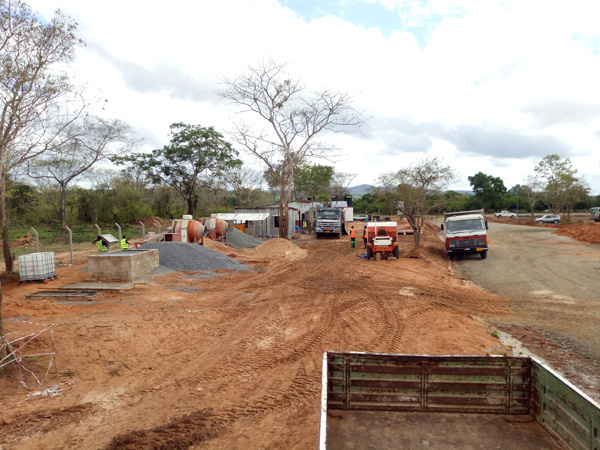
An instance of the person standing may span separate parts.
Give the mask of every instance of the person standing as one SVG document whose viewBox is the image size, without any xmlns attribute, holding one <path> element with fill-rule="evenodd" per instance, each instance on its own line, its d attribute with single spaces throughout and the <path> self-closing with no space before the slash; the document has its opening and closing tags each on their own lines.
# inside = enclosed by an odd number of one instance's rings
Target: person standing
<svg viewBox="0 0 600 450">
<path fill-rule="evenodd" d="M 364 247 L 366 250 L 367 246 L 368 235 L 367 232 L 367 225 L 365 225 L 363 231 L 363 237 Z"/>
<path fill-rule="evenodd" d="M 302 233 L 306 233 L 307 231 L 307 222 L 305 218 L 302 223 Z"/>
<path fill-rule="evenodd" d="M 351 244 L 351 248 L 355 248 L 356 236 L 356 231 L 354 228 L 354 226 L 352 226 L 350 232 Z"/>
</svg>

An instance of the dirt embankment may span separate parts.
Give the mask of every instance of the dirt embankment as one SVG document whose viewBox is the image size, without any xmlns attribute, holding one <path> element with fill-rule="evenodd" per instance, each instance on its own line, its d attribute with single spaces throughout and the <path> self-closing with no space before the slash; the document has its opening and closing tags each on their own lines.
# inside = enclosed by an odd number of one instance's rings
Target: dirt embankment
<svg viewBox="0 0 600 450">
<path fill-rule="evenodd" d="M 537 223 L 531 218 L 521 218 L 517 219 L 503 218 L 497 218 L 493 216 L 486 216 L 486 220 L 492 222 L 543 227 L 552 228 L 556 229 L 555 233 L 562 236 L 566 236 L 585 243 L 600 244 L 600 222 L 594 222 L 589 220 L 589 215 L 584 216 L 580 215 L 573 215 L 572 219 L 574 223 L 544 224 Z"/>
<path fill-rule="evenodd" d="M 485 354 L 487 349 L 500 343 L 483 317 L 502 317 L 510 312 L 504 299 L 489 294 L 451 274 L 437 227 L 426 227 L 420 252 L 412 252 L 413 236 L 398 237 L 403 252 L 398 260 L 370 261 L 362 257 L 362 244 L 351 250 L 349 238 L 316 240 L 314 235 L 302 235 L 293 243 L 275 239 L 250 250 L 238 251 L 211 242 L 206 246 L 250 263 L 254 271 L 239 271 L 211 279 L 178 272 L 153 276 L 126 291 L 107 293 L 90 302 L 31 301 L 24 296 L 41 288 L 57 288 L 86 278 L 85 264 L 58 268 L 59 278 L 43 286 L 28 284 L 3 286 L 7 332 L 21 332 L 22 320 L 53 326 L 59 381 L 64 392 L 57 396 L 27 398 L 28 394 L 44 390 L 28 379 L 29 390 L 19 383 L 23 373 L 13 372 L 0 379 L 0 412 L 0 446 L 7 449 L 110 448 L 207 448 L 211 449 L 256 448 L 304 449 L 317 447 L 322 353 L 327 350 L 427 354 Z M 48 340 L 41 339 L 32 350 L 39 353 L 49 346 Z"/>
</svg>

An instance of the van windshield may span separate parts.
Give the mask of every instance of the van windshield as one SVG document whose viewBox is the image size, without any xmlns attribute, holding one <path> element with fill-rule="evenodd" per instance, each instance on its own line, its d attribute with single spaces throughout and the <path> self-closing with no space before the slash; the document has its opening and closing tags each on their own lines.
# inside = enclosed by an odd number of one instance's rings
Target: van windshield
<svg viewBox="0 0 600 450">
<path fill-rule="evenodd" d="M 447 221 L 447 231 L 452 232 L 475 231 L 481 231 L 485 230 L 485 225 L 483 219 L 469 219 L 465 220 Z"/>
<path fill-rule="evenodd" d="M 341 211 L 337 210 L 321 210 L 317 211 L 317 217 L 318 219 L 339 220 L 341 217 Z"/>
</svg>

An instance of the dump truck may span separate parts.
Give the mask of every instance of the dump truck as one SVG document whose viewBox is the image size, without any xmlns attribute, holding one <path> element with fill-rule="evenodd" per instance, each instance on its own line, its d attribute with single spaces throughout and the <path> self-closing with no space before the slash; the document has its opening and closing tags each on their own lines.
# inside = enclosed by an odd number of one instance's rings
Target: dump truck
<svg viewBox="0 0 600 450">
<path fill-rule="evenodd" d="M 392 449 L 451 449 L 570 450 L 600 450 L 600 405 L 538 359 L 526 356 L 491 355 L 489 350 L 487 356 L 454 356 L 402 355 L 352 352 L 325 352 L 323 358 L 319 450 L 331 450 L 353 448 Z"/>
<path fill-rule="evenodd" d="M 345 221 L 343 211 L 339 208 L 318 208 L 315 212 L 315 217 L 313 226 L 317 239 L 327 235 L 328 236 L 334 236 L 339 239 L 342 234 L 345 234 Z"/>
<path fill-rule="evenodd" d="M 367 257 L 370 259 L 378 255 L 382 258 L 392 257 L 397 258 L 399 257 L 399 249 L 397 241 L 397 222 L 393 221 L 386 221 L 384 222 L 370 222 L 366 224 L 367 228 Z M 357 234 L 361 234 L 359 229 Z"/>
<path fill-rule="evenodd" d="M 487 234 L 488 224 L 484 217 L 484 210 L 478 210 L 444 213 L 444 222 L 441 227 L 445 234 L 445 241 L 446 249 L 449 259 L 455 259 L 457 255 L 472 254 L 480 254 L 482 259 L 486 259 L 488 250 L 487 239 Z"/>
</svg>

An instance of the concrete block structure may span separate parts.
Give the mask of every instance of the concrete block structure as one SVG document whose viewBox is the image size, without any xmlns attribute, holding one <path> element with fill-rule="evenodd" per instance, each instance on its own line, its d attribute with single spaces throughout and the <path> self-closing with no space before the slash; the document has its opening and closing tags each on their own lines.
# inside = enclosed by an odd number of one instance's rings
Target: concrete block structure
<svg viewBox="0 0 600 450">
<path fill-rule="evenodd" d="M 136 279 L 149 274 L 159 265 L 159 251 L 156 249 L 131 249 L 89 256 L 88 262 L 88 280 L 92 281 L 113 282 L 130 282 Z"/>
</svg>

